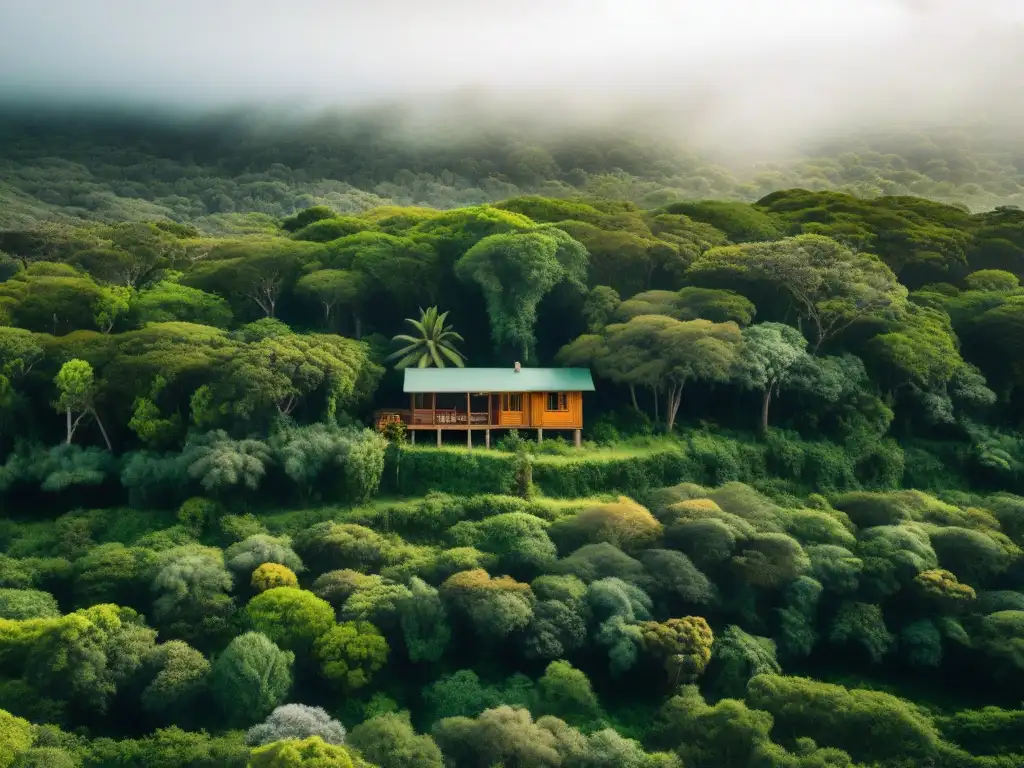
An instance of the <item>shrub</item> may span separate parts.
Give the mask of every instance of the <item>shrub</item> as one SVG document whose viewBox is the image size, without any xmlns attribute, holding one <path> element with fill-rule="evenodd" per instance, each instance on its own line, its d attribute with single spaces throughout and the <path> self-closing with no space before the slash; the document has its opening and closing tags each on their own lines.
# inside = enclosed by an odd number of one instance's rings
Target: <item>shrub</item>
<svg viewBox="0 0 1024 768">
<path fill-rule="evenodd" d="M 422 495 L 432 490 L 466 496 L 478 493 L 513 493 L 515 486 L 515 456 L 494 451 L 473 451 L 428 447 L 409 447 L 402 451 L 401 470 L 393 490 L 405 496 Z M 394 467 L 389 467 L 385 472 L 386 479 L 396 477 Z"/>
<path fill-rule="evenodd" d="M 591 686 L 589 678 L 582 672 L 563 660 L 558 660 L 550 663 L 538 683 L 539 700 L 537 710 L 540 714 L 553 715 L 564 719 L 569 722 L 579 725 L 592 721 L 600 710 L 600 706 Z"/>
<path fill-rule="evenodd" d="M 653 545 L 660 539 L 662 526 L 647 509 L 628 498 L 620 497 L 617 502 L 603 504 L 591 507 L 573 516 L 559 520 L 551 527 L 551 535 L 559 544 L 563 551 L 570 551 L 586 544 L 607 542 L 627 552 L 633 552 Z"/>
<path fill-rule="evenodd" d="M 216 521 L 220 513 L 220 507 L 216 502 L 200 497 L 193 497 L 183 502 L 177 513 L 177 518 L 180 524 L 194 536 L 199 536 L 211 525 Z"/>
<path fill-rule="evenodd" d="M 285 699 L 291 687 L 294 654 L 280 649 L 265 635 L 253 631 L 235 638 L 213 664 L 211 675 L 211 688 L 218 702 L 230 721 L 234 723 L 250 723 L 267 715 Z"/>
<path fill-rule="evenodd" d="M 328 744 L 317 735 L 301 740 L 291 739 L 274 742 L 257 748 L 252 751 L 250 759 L 250 768 L 291 768 L 307 765 L 319 768 L 355 768 L 366 763 L 355 763 L 351 755 L 344 746 Z"/>
<path fill-rule="evenodd" d="M 28 721 L 12 715 L 6 711 L 0 710 L 0 768 L 8 768 L 13 765 L 19 754 L 29 749 L 33 744 L 32 726 Z"/>
<path fill-rule="evenodd" d="M 56 600 L 50 593 L 36 590 L 0 588 L 0 618 L 20 620 L 60 616 L 60 611 Z"/>
<path fill-rule="evenodd" d="M 1009 567 L 1011 560 L 1011 552 L 993 537 L 979 531 L 953 526 L 935 527 L 930 533 L 930 539 L 942 567 L 954 572 L 966 582 L 977 585 L 982 585 L 997 576 Z"/>
<path fill-rule="evenodd" d="M 350 567 L 357 570 L 379 570 L 395 551 L 393 543 L 372 529 L 359 525 L 326 521 L 315 525 L 296 534 L 293 541 L 295 549 L 316 573 Z"/>
<path fill-rule="evenodd" d="M 318 736 L 329 744 L 341 744 L 345 742 L 346 731 L 341 723 L 331 718 L 323 708 L 306 706 L 301 704 L 288 704 L 277 707 L 264 722 L 249 729 L 246 734 L 246 744 L 260 746 L 284 739 L 303 739 L 313 736 Z"/>
<path fill-rule="evenodd" d="M 390 651 L 387 641 L 372 623 L 362 621 L 343 623 L 333 627 L 317 639 L 314 649 L 314 654 L 320 665 L 321 673 L 325 679 L 350 690 L 358 689 L 368 684 L 372 675 L 385 665 Z"/>
<path fill-rule="evenodd" d="M 783 732 L 808 736 L 820 744 L 834 746 L 847 751 L 855 760 L 867 762 L 914 758 L 914 764 L 920 765 L 936 758 L 941 746 L 937 730 L 928 718 L 909 703 L 890 694 L 873 691 L 847 688 L 803 678 L 760 675 L 750 681 L 747 700 L 751 706 L 769 713 L 775 718 L 775 727 Z"/>
<path fill-rule="evenodd" d="M 998 590 L 994 591 L 983 591 L 978 593 L 975 609 L 979 614 L 987 614 L 1007 610 L 1024 612 L 1024 592 L 1005 590 Z"/>
<path fill-rule="evenodd" d="M 206 658 L 198 651 L 181 641 L 172 641 L 159 645 L 152 660 L 159 665 L 159 671 L 143 691 L 141 699 L 143 707 L 148 711 L 166 721 L 180 722 L 189 720 L 207 687 L 207 680 L 211 667 Z"/>
<path fill-rule="evenodd" d="M 1019 753 L 1024 743 L 1024 710 L 1006 710 L 992 705 L 976 710 L 963 710 L 952 715 L 940 717 L 936 720 L 942 732 L 951 740 L 975 754 L 1002 754 Z"/>
<path fill-rule="evenodd" d="M 274 587 L 254 597 L 246 607 L 246 613 L 252 627 L 283 647 L 293 650 L 307 649 L 334 625 L 335 613 L 330 604 L 308 591 L 290 587 Z"/>
<path fill-rule="evenodd" d="M 318 577 L 312 586 L 312 592 L 336 608 L 340 609 L 347 599 L 358 590 L 364 590 L 381 583 L 382 579 L 377 575 L 368 575 L 349 569 L 341 569 L 327 572 Z"/>
<path fill-rule="evenodd" d="M 733 558 L 734 568 L 738 571 L 742 579 L 751 585 L 767 589 L 776 588 L 794 579 L 810 566 L 810 561 L 796 540 L 783 534 L 767 533 L 753 536 L 741 544 L 739 553 Z"/>
<path fill-rule="evenodd" d="M 226 515 L 220 519 L 220 529 L 221 537 L 230 544 L 242 541 L 250 537 L 260 535 L 267 535 L 269 532 L 264 524 L 250 513 L 243 515 Z"/>
<path fill-rule="evenodd" d="M 484 570 L 471 570 L 454 574 L 441 585 L 440 592 L 445 601 L 467 617 L 471 625 L 483 638 L 502 638 L 514 631 L 525 627 L 532 617 L 533 595 L 528 584 L 518 582 L 508 576 L 492 577 Z"/>
<path fill-rule="evenodd" d="M 836 643 L 844 643 L 860 647 L 873 663 L 879 663 L 892 647 L 895 639 L 887 629 L 881 609 L 878 605 L 856 602 L 843 602 L 833 620 L 829 638 Z"/>
<path fill-rule="evenodd" d="M 430 735 L 417 735 L 411 725 L 407 714 L 385 713 L 371 718 L 352 729 L 350 742 L 365 758 L 381 768 L 443 768 L 443 758 L 440 750 Z"/>
<path fill-rule="evenodd" d="M 302 561 L 292 549 L 287 539 L 261 534 L 256 534 L 230 546 L 224 552 L 225 566 L 238 577 L 244 577 L 252 573 L 256 568 L 265 563 L 275 563 L 285 566 L 294 572 L 301 572 L 304 568 Z"/>
<path fill-rule="evenodd" d="M 822 511 L 805 509 L 791 511 L 784 518 L 785 530 L 802 544 L 816 544 L 842 546 L 848 548 L 853 547 L 856 542 L 855 537 L 834 514 Z"/>
<path fill-rule="evenodd" d="M 720 697 L 743 698 L 750 679 L 760 674 L 779 674 L 782 670 L 776 658 L 776 644 L 769 638 L 750 635 L 737 626 L 730 625 L 715 639 L 710 667 L 708 671 L 711 687 Z"/>
<path fill-rule="evenodd" d="M 298 580 L 296 574 L 286 566 L 275 563 L 264 563 L 255 569 L 252 574 L 251 585 L 257 592 L 263 592 L 276 587 L 298 587 Z"/>
<path fill-rule="evenodd" d="M 448 533 L 455 544 L 469 546 L 496 554 L 503 567 L 516 571 L 524 569 L 534 571 L 545 567 L 556 559 L 556 550 L 547 533 L 548 523 L 538 517 L 522 512 L 512 512 L 488 517 L 479 522 L 464 521 L 452 527 Z"/>
</svg>

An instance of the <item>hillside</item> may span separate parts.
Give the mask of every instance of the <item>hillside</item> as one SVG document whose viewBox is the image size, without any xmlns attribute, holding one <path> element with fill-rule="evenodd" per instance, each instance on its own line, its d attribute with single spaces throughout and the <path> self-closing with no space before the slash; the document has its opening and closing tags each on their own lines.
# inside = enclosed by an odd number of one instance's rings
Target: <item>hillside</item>
<svg viewBox="0 0 1024 768">
<path fill-rule="evenodd" d="M 608 768 L 1010 768 L 1024 761 L 1019 689 L 1024 680 L 1024 287 L 1024 180 L 1012 151 L 941 135 L 832 147 L 781 168 L 725 172 L 651 142 L 514 142 L 501 136 L 445 151 L 394 143 L 365 128 L 271 140 L 229 129 L 85 125 L 68 132 L 8 120 L 0 139 L 0 766 L 119 767 Z M 376 409 L 405 405 L 399 366 L 459 359 L 471 366 L 587 365 L 598 385 L 586 398 L 583 448 L 559 436 L 505 433 L 492 450 L 410 445 L 402 428 L 373 429 Z"/>
</svg>

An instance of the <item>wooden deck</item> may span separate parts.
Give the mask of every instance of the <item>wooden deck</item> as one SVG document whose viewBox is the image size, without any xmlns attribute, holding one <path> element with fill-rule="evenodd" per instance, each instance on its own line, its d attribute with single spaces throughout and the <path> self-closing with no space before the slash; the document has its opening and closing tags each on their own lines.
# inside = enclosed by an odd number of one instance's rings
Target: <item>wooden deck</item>
<svg viewBox="0 0 1024 768">
<path fill-rule="evenodd" d="M 441 430 L 492 429 L 509 428 L 513 425 L 499 423 L 499 413 L 490 414 L 486 412 L 469 412 L 467 420 L 467 411 L 455 409 L 418 409 L 411 411 L 407 410 L 403 411 L 394 410 L 384 411 L 379 414 L 379 418 L 398 416 L 408 430 Z"/>
<path fill-rule="evenodd" d="M 433 408 L 429 409 L 387 410 L 377 412 L 376 419 L 379 429 L 385 422 L 398 420 L 405 424 L 412 442 L 416 442 L 415 433 L 425 431 L 435 431 L 438 446 L 442 445 L 441 436 L 444 431 L 466 431 L 468 447 L 472 447 L 473 441 L 472 436 L 474 432 L 485 432 L 485 447 L 490 447 L 490 430 L 529 429 L 536 430 L 538 442 L 543 439 L 544 426 L 528 424 L 527 414 L 520 412 L 494 411 L 490 412 Z M 575 425 L 569 428 L 574 432 L 574 441 L 578 448 L 581 443 L 581 429 Z M 561 425 L 548 425 L 549 430 L 558 430 Z"/>
</svg>

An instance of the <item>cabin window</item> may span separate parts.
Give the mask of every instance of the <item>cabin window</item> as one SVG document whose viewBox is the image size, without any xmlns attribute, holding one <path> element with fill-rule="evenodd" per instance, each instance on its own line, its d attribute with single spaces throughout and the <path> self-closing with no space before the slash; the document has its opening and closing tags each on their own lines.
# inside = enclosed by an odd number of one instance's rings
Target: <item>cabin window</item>
<svg viewBox="0 0 1024 768">
<path fill-rule="evenodd" d="M 548 393 L 547 398 L 547 411 L 568 411 L 567 397 L 565 392 L 558 392 L 556 393 Z"/>
<path fill-rule="evenodd" d="M 502 411 L 522 411 L 522 395 L 519 393 L 502 393 Z"/>
<path fill-rule="evenodd" d="M 428 398 L 430 397 L 430 393 L 416 393 L 414 396 L 414 409 L 427 409 L 432 407 L 431 402 Z"/>
</svg>

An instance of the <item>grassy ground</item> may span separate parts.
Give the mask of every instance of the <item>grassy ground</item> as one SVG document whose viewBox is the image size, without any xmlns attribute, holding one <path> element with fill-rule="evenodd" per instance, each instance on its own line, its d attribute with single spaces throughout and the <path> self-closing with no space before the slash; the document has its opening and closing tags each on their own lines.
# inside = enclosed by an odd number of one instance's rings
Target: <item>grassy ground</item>
<svg viewBox="0 0 1024 768">
<path fill-rule="evenodd" d="M 568 444 L 551 440 L 538 444 L 527 441 L 530 452 L 533 454 L 535 463 L 544 464 L 561 464 L 584 459 L 588 461 L 617 460 L 625 459 L 667 451 L 676 451 L 680 449 L 678 438 L 667 436 L 636 438 L 618 443 L 614 446 L 603 446 L 589 443 L 578 449 Z M 404 450 L 415 453 L 438 452 L 455 454 L 492 455 L 498 457 L 507 457 L 510 453 L 497 448 L 485 449 L 478 446 L 470 449 L 463 445 L 446 444 L 439 448 L 434 445 L 406 445 Z"/>
</svg>

